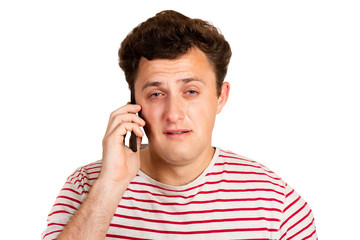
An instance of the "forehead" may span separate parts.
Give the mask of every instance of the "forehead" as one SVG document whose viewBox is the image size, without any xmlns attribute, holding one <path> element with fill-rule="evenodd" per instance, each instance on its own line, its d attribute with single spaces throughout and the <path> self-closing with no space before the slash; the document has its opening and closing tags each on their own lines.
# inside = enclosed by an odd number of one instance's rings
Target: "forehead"
<svg viewBox="0 0 360 240">
<path fill-rule="evenodd" d="M 176 81 L 178 82 L 184 79 L 196 79 L 210 84 L 212 81 L 215 85 L 215 73 L 212 66 L 208 60 L 207 56 L 201 51 L 195 48 L 190 50 L 185 54 L 175 59 L 160 59 L 148 60 L 145 58 L 141 58 L 138 69 L 138 73 L 135 81 L 135 85 L 142 88 L 143 85 L 153 81 L 163 83 L 171 81 Z M 187 82 L 186 80 L 181 82 Z"/>
</svg>

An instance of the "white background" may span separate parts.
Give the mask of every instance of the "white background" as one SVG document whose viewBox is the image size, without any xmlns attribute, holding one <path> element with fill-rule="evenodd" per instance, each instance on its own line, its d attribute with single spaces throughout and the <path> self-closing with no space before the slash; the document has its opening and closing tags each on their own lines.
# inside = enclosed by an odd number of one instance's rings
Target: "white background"
<svg viewBox="0 0 360 240">
<path fill-rule="evenodd" d="M 278 174 L 309 202 L 313 210 L 320 239 L 354 239 L 358 237 L 359 219 L 359 172 L 357 163 L 360 159 L 360 118 L 359 113 L 360 93 L 360 10 L 358 1 L 175 1 L 69 1 L 14 1 L 0 2 L 0 93 L 1 115 L 0 122 L 1 196 L 0 213 L 2 221 L 0 233 L 0 239 L 40 239 L 40 233 L 45 229 L 47 215 L 58 193 L 66 179 L 77 167 L 101 159 L 101 143 L 110 113 L 127 102 L 129 98 L 126 82 L 118 65 L 117 51 L 121 41 L 131 29 L 157 12 L 166 9 L 177 10 L 189 16 L 208 20 L 220 29 L 232 46 L 233 54 L 227 78 L 231 85 L 231 95 L 227 105 L 218 117 L 214 133 L 214 145 L 230 150 L 263 163 Z"/>
</svg>

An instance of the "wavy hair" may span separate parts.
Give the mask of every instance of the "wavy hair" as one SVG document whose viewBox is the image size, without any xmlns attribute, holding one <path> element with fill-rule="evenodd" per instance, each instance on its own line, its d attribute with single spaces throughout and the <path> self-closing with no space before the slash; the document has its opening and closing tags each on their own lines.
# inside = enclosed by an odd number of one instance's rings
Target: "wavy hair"
<svg viewBox="0 0 360 240">
<path fill-rule="evenodd" d="M 208 22 L 198 19 L 193 19 L 175 11 L 171 10 L 168 10 L 157 13 L 155 16 L 140 24 L 131 31 L 123 41 L 118 52 L 119 58 L 119 65 L 125 74 L 126 81 L 128 82 L 129 88 L 133 93 L 134 89 L 134 82 L 136 78 L 138 67 L 141 57 L 151 60 L 156 59 L 174 59 L 188 52 L 191 48 L 195 47 L 204 52 L 213 68 L 216 78 L 217 94 L 220 95 L 221 87 L 227 72 L 228 65 L 232 54 L 230 46 L 218 29 Z"/>
</svg>

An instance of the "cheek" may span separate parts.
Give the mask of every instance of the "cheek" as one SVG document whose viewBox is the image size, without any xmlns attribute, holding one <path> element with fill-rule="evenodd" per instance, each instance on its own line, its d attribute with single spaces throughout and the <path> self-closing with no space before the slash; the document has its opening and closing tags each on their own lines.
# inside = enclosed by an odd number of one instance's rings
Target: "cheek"
<svg viewBox="0 0 360 240">
<path fill-rule="evenodd" d="M 151 128 L 152 130 L 154 126 L 159 126 L 158 122 L 159 122 L 160 117 L 159 108 L 143 107 L 143 109 L 141 113 L 141 118 L 145 120 L 146 124 L 144 128 L 148 132 Z"/>
<path fill-rule="evenodd" d="M 188 109 L 188 115 L 192 122 L 199 130 L 201 129 L 205 132 L 213 131 L 212 130 L 212 129 L 214 125 L 216 114 L 216 108 L 205 104 L 205 105 L 202 104 L 197 107 L 192 106 L 192 107 Z"/>
</svg>

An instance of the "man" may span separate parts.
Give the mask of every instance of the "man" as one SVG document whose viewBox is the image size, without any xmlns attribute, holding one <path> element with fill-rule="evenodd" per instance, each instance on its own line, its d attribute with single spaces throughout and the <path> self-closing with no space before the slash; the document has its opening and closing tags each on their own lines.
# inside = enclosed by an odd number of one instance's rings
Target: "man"
<svg viewBox="0 0 360 240">
<path fill-rule="evenodd" d="M 174 11 L 163 11 L 136 27 L 124 40 L 119 51 L 120 65 L 124 72 L 136 104 L 128 104 L 112 112 L 103 141 L 103 159 L 99 161 L 80 168 L 68 178 L 55 203 L 48 218 L 48 227 L 43 234 L 43 239 L 223 239 L 317 239 L 312 211 L 305 201 L 274 173 L 262 165 L 233 153 L 213 147 L 211 141 L 215 118 L 227 102 L 230 86 L 224 80 L 231 55 L 230 46 L 217 29 L 208 23 L 198 19 L 191 19 Z M 137 137 L 136 143 L 138 150 L 132 150 L 124 144 L 126 132 L 133 132 Z M 141 139 L 144 135 L 142 126 L 150 142 L 147 147 L 140 149 Z"/>
</svg>

